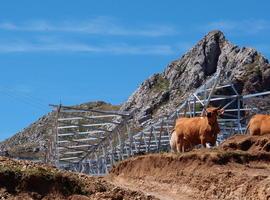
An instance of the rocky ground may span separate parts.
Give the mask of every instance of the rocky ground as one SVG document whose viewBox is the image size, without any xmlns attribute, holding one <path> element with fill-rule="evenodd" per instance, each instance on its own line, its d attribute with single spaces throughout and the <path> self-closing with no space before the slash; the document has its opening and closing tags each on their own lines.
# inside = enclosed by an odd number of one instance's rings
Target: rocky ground
<svg viewBox="0 0 270 200">
<path fill-rule="evenodd" d="M 17 161 L 0 156 L 0 199 L 68 199 L 72 200 L 101 199 L 121 200 L 124 199 L 163 199 L 167 200 L 220 199 L 252 199 L 265 200 L 270 199 L 270 135 L 261 136 L 237 135 L 230 138 L 217 148 L 211 149 L 202 149 L 180 154 L 165 153 L 161 154 L 154 154 L 139 156 L 123 161 L 113 168 L 108 176 L 104 177 L 93 177 L 81 174 L 62 171 L 50 166 L 35 163 L 28 161 Z"/>
</svg>

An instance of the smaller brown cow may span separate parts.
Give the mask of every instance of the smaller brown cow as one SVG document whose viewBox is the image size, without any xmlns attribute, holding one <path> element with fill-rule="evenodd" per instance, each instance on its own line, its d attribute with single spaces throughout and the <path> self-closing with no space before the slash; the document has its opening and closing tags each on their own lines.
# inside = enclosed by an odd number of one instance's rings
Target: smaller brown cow
<svg viewBox="0 0 270 200">
<path fill-rule="evenodd" d="M 174 129 L 171 134 L 170 144 L 171 150 L 172 152 L 176 153 L 177 151 L 177 144 L 176 133 Z M 184 150 L 187 151 L 192 149 L 192 146 L 190 142 L 184 138 L 184 144 L 183 142 Z"/>
<path fill-rule="evenodd" d="M 255 114 L 250 120 L 250 121 L 248 125 L 245 133 L 247 133 L 249 130 L 250 135 L 259 135 L 270 134 L 270 115 L 259 114 Z"/>
<path fill-rule="evenodd" d="M 193 147 L 200 144 L 206 147 L 206 143 L 210 143 L 213 147 L 215 145 L 217 137 L 217 135 L 220 131 L 220 129 L 217 120 L 217 116 L 224 113 L 224 109 L 214 108 L 216 107 L 211 107 L 206 109 L 206 116 L 201 117 L 185 118 L 180 118 L 176 120 L 175 129 L 170 142 L 172 150 L 176 147 L 177 152 L 184 152 L 185 150 L 185 141 L 192 147 Z"/>
</svg>

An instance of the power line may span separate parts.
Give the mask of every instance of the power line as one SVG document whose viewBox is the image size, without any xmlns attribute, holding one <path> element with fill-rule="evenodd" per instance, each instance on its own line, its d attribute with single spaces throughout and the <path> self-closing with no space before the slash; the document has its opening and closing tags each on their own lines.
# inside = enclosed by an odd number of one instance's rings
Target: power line
<svg viewBox="0 0 270 200">
<path fill-rule="evenodd" d="M 42 106 L 46 105 L 46 104 L 43 100 L 31 95 L 28 93 L 19 92 L 19 93 L 14 90 L 12 90 L 10 89 L 9 91 L 21 96 L 23 96 L 27 98 L 33 100 L 31 101 L 36 101 L 34 102 Z"/>
<path fill-rule="evenodd" d="M 9 97 L 15 101 L 17 102 L 18 101 L 22 102 L 31 106 L 37 109 L 48 112 L 48 107 L 43 105 L 42 103 L 35 101 L 32 100 L 34 99 L 29 96 L 23 95 L 21 95 L 15 92 L 9 91 L 11 90 L 6 90 L 0 89 L 0 92 L 5 95 Z"/>
</svg>

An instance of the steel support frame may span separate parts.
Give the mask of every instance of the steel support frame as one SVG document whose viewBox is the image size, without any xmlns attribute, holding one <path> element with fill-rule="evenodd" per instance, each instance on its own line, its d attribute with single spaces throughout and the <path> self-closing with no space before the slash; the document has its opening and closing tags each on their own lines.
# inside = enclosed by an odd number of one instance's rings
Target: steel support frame
<svg viewBox="0 0 270 200">
<path fill-rule="evenodd" d="M 254 108 L 243 108 L 244 102 L 246 99 L 270 94 L 270 91 L 260 93 L 245 95 L 240 95 L 232 84 L 230 83 L 223 85 L 219 84 L 220 74 L 220 70 L 217 73 L 196 90 L 189 95 L 184 102 L 177 107 L 176 111 L 162 117 L 143 128 L 143 130 L 137 133 L 132 133 L 127 125 L 128 125 L 126 117 L 131 117 L 126 113 L 122 113 L 102 111 L 97 113 L 104 115 L 115 115 L 121 118 L 120 122 L 112 121 L 111 130 L 110 127 L 103 127 L 109 131 L 107 131 L 102 139 L 101 136 L 94 146 L 85 150 L 86 153 L 74 160 L 71 164 L 77 163 L 78 165 L 82 165 L 80 169 L 85 172 L 85 169 L 89 169 L 87 173 L 94 175 L 100 175 L 108 172 L 113 165 L 119 161 L 138 153 L 159 152 L 165 148 L 169 149 L 169 145 L 170 135 L 174 125 L 174 121 L 179 117 L 185 116 L 187 115 L 191 117 L 195 116 L 202 115 L 208 105 L 224 100 L 229 101 L 223 105 L 226 118 L 219 120 L 221 131 L 219 142 L 223 140 L 229 135 L 236 133 L 243 133 L 245 126 L 241 117 L 246 113 L 244 111 L 256 109 Z M 56 127 L 56 136 L 49 149 L 48 152 L 55 156 L 52 156 L 55 164 L 58 162 L 62 152 L 56 151 L 59 146 L 59 131 Z M 77 120 L 91 118 L 92 121 L 94 117 L 81 117 L 81 113 L 87 112 L 87 110 L 82 110 L 76 109 L 78 116 L 72 112 L 73 120 Z M 225 88 L 229 89 L 234 93 L 231 95 L 216 95 L 215 92 Z M 72 108 L 63 106 L 65 113 L 71 113 Z M 122 124 L 125 128 L 125 133 L 121 132 L 119 128 L 117 128 Z M 61 121 L 69 121 L 65 118 L 57 121 L 56 125 L 58 128 Z M 103 121 L 110 122 L 107 117 L 105 117 Z M 98 116 L 99 122 L 103 119 Z M 61 114 L 61 109 L 60 109 L 58 114 Z M 75 134 L 80 132 L 75 130 Z M 236 115 L 230 114 L 236 112 Z"/>
</svg>

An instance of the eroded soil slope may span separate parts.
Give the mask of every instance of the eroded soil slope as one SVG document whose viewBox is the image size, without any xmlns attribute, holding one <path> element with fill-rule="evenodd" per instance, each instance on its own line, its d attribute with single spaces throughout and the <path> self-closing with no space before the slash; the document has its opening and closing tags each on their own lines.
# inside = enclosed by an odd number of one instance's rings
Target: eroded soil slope
<svg viewBox="0 0 270 200">
<path fill-rule="evenodd" d="M 209 150 L 195 150 L 191 152 L 182 154 L 155 154 L 136 157 L 125 161 L 121 163 L 112 170 L 109 178 L 111 182 L 130 188 L 144 191 L 154 195 L 162 199 L 263 199 L 261 200 L 270 199 L 270 153 L 265 150 L 269 150 L 267 145 L 270 140 L 270 136 L 259 137 L 247 136 L 236 136 L 229 140 L 218 148 Z"/>
<path fill-rule="evenodd" d="M 124 199 L 140 199 L 145 200 L 156 199 L 153 197 L 144 195 L 143 193 L 117 187 L 109 183 L 102 178 L 92 177 L 86 175 L 75 173 L 64 172 L 48 166 L 25 161 L 16 161 L 2 157 L 0 157 L 0 199 L 16 199 L 20 200 L 41 199 L 61 199 L 76 200 L 99 199 L 121 200 Z"/>
</svg>

